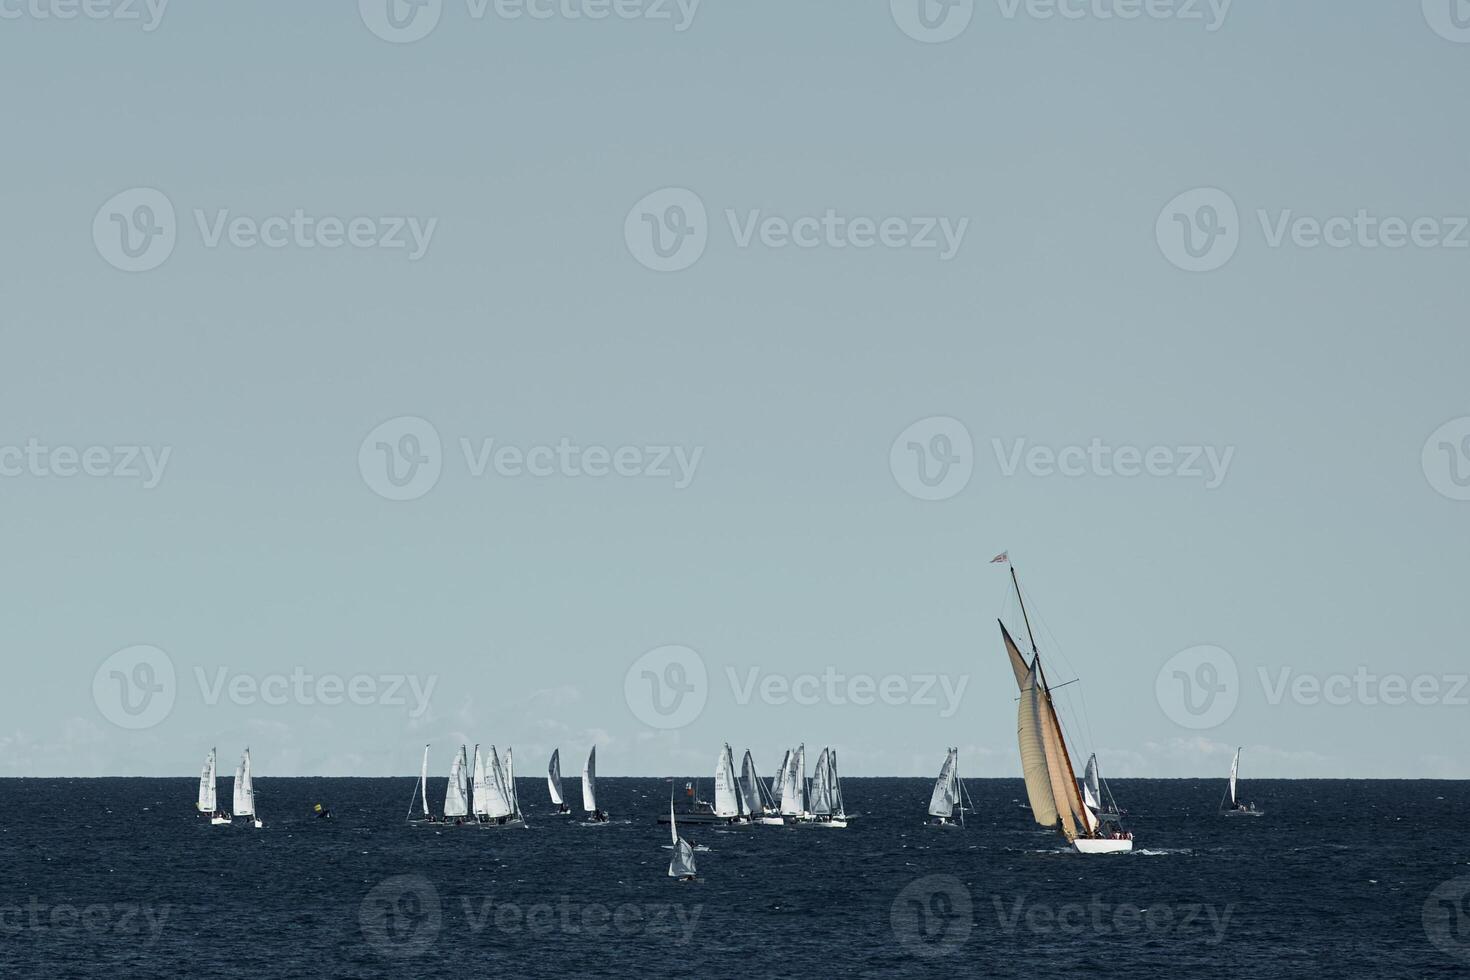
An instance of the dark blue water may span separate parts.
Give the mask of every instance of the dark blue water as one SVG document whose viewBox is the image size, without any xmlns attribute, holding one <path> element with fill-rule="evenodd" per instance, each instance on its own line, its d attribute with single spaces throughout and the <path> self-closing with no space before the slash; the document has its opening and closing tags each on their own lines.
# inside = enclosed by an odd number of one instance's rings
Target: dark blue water
<svg viewBox="0 0 1470 980">
<path fill-rule="evenodd" d="M 668 800 L 667 780 L 608 778 L 598 786 L 615 823 L 594 828 L 548 814 L 543 782 L 519 780 L 529 830 L 430 830 L 403 825 L 412 779 L 260 779 L 257 784 L 266 830 L 203 826 L 193 812 L 194 779 L 0 780 L 0 977 L 270 978 L 314 976 L 464 978 L 493 976 L 912 977 L 1451 977 L 1470 973 L 1469 784 L 1463 782 L 1251 781 L 1248 795 L 1270 811 L 1261 819 L 1219 819 L 1220 781 L 1114 781 L 1113 790 L 1130 812 L 1139 850 L 1129 856 L 1085 858 L 1060 852 L 1030 822 L 1018 780 L 970 780 L 979 811 L 962 832 L 921 827 L 928 779 L 844 779 L 847 807 L 860 815 L 848 829 L 688 828 L 698 845 L 700 881 L 684 885 L 667 878 L 667 831 L 653 822 Z M 331 804 L 334 820 L 310 817 L 317 801 Z"/>
</svg>

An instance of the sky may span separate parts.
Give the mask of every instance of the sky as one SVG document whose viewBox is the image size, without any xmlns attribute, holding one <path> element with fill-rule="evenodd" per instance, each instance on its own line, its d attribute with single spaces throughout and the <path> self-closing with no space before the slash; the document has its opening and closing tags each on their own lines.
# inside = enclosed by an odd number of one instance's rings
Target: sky
<svg viewBox="0 0 1470 980">
<path fill-rule="evenodd" d="M 538 773 L 555 746 L 570 777 L 595 743 L 602 775 L 708 775 L 727 740 L 768 775 L 789 745 L 835 746 L 845 775 L 931 775 L 957 745 L 965 776 L 1018 776 L 1015 687 L 994 620 L 1025 636 L 1002 553 L 1014 562 L 1078 763 L 1095 750 L 1107 776 L 1223 776 L 1238 745 L 1245 777 L 1465 777 L 1470 565 L 1469 220 L 1470 4 L 1155 0 L 776 2 L 772 0 L 376 0 L 228 5 L 2 0 L 0 157 L 0 587 L 7 683 L 0 687 L 0 776 L 193 775 L 211 745 L 231 759 L 248 744 L 260 776 L 409 774 L 428 742 L 439 775 L 461 742 L 514 746 L 519 774 Z"/>
</svg>

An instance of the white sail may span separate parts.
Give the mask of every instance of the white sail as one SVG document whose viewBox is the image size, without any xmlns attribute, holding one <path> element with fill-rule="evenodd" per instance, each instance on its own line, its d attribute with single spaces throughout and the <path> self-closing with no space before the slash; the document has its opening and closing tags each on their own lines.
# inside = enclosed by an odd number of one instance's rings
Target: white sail
<svg viewBox="0 0 1470 980">
<path fill-rule="evenodd" d="M 828 816 L 833 812 L 834 806 L 830 773 L 830 749 L 824 748 L 819 755 L 814 771 L 811 789 L 810 812 L 815 815 Z"/>
<path fill-rule="evenodd" d="M 1239 762 L 1241 750 L 1239 746 L 1232 763 L 1229 780 L 1229 796 L 1230 804 L 1233 808 L 1238 805 L 1237 788 L 1237 779 Z"/>
<path fill-rule="evenodd" d="M 422 760 L 419 787 L 419 795 L 423 816 L 428 817 L 430 812 L 427 794 L 427 785 L 429 761 L 429 745 L 426 743 Z"/>
<path fill-rule="evenodd" d="M 558 806 L 563 806 L 563 798 L 561 786 L 561 778 L 558 748 L 553 751 L 549 762 L 547 778 L 549 793 L 552 802 Z"/>
<path fill-rule="evenodd" d="M 771 779 L 770 794 L 779 812 L 785 813 L 783 806 L 785 783 L 792 753 L 789 748 L 785 753 L 778 769 Z"/>
<path fill-rule="evenodd" d="M 693 848 L 689 843 L 678 836 L 672 794 L 671 792 L 670 809 L 670 822 L 673 852 L 668 871 L 670 877 L 680 878 L 694 876 L 696 872 Z"/>
<path fill-rule="evenodd" d="M 462 817 L 468 814 L 468 801 L 465 745 L 462 745 L 459 753 L 454 756 L 447 786 L 443 812 L 445 817 Z"/>
<path fill-rule="evenodd" d="M 584 810 L 589 813 L 597 812 L 596 789 L 595 785 L 596 777 L 596 750 L 595 745 L 590 752 L 582 774 L 582 793 Z"/>
<path fill-rule="evenodd" d="M 804 793 L 799 792 L 797 768 L 797 760 L 794 750 L 789 750 L 786 755 L 786 761 L 783 767 L 780 798 L 781 814 L 789 816 L 800 814 L 804 808 L 802 804 L 802 797 Z"/>
<path fill-rule="evenodd" d="M 472 777 L 472 812 L 476 817 L 488 816 L 486 809 L 490 796 L 488 784 L 489 780 L 484 757 L 481 753 L 477 743 L 474 750 L 471 767 Z"/>
<path fill-rule="evenodd" d="M 233 815 L 237 817 L 244 816 L 253 816 L 255 812 L 253 784 L 253 779 L 249 749 L 247 748 L 237 769 L 233 793 Z"/>
<path fill-rule="evenodd" d="M 954 806 L 958 801 L 958 787 L 956 775 L 957 761 L 957 749 L 952 748 L 948 752 L 932 791 L 928 811 L 931 816 L 948 818 L 952 816 Z"/>
<path fill-rule="evenodd" d="M 765 785 L 759 778 L 751 753 L 747 750 L 744 755 L 742 763 L 742 787 L 751 812 L 768 812 L 776 808 Z"/>
<path fill-rule="evenodd" d="M 474 813 L 493 819 L 509 816 L 514 809 L 506 784 L 505 771 L 493 744 L 488 753 L 479 763 L 475 788 Z"/>
<path fill-rule="evenodd" d="M 793 767 L 796 773 L 795 784 L 798 795 L 799 812 L 804 813 L 808 812 L 808 800 L 807 781 L 804 742 L 798 746 L 796 762 Z"/>
<path fill-rule="evenodd" d="M 512 814 L 519 815 L 520 811 L 518 800 L 518 796 L 514 779 L 514 774 L 512 754 L 512 747 L 508 746 L 505 758 L 504 775 L 504 782 Z"/>
<path fill-rule="evenodd" d="M 840 818 L 846 818 L 845 808 L 838 769 L 838 758 L 837 751 L 833 749 L 830 756 L 829 769 L 831 784 L 831 792 L 833 803 L 834 815 Z"/>
<path fill-rule="evenodd" d="M 1100 801 L 1101 795 L 1097 758 L 1095 753 L 1090 756 L 1085 768 L 1083 783 L 1083 802 L 1091 810 L 1095 812 L 1102 809 Z"/>
<path fill-rule="evenodd" d="M 730 745 L 726 742 L 718 756 L 714 779 L 715 787 L 714 814 L 719 817 L 728 818 L 740 816 L 743 812 L 739 791 L 736 782 Z"/>
<path fill-rule="evenodd" d="M 217 808 L 216 777 L 216 750 L 212 748 L 204 763 L 201 773 L 196 806 L 200 812 L 213 813 Z"/>
</svg>

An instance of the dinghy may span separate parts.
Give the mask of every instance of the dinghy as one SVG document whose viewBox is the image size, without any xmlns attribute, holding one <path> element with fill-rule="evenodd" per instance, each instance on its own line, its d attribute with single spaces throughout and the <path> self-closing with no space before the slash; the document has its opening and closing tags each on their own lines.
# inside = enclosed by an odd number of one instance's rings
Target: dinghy
<svg viewBox="0 0 1470 980">
<path fill-rule="evenodd" d="M 1257 808 L 1254 803 L 1243 803 L 1238 799 L 1237 790 L 1237 776 L 1241 750 L 1239 746 L 1232 762 L 1226 795 L 1221 799 L 1220 814 L 1224 816 L 1247 816 L 1258 817 L 1263 815 L 1264 811 Z"/>
<path fill-rule="evenodd" d="M 421 772 L 418 780 L 415 784 L 407 814 L 406 821 L 410 826 L 423 826 L 434 822 L 430 809 L 427 793 L 427 784 L 430 746 L 426 744 L 421 765 Z M 415 803 L 421 807 L 421 817 L 415 818 Z"/>
<path fill-rule="evenodd" d="M 779 826 L 783 823 L 778 806 L 772 797 L 768 788 L 758 777 L 751 753 L 747 750 L 743 757 L 741 782 L 753 821 L 758 824 Z"/>
<path fill-rule="evenodd" d="M 263 825 L 256 812 L 250 751 L 247 746 L 236 772 L 233 790 L 233 816 L 243 818 L 249 818 L 249 823 L 256 829 L 261 829 Z"/>
<path fill-rule="evenodd" d="M 1013 565 L 1011 575 L 1031 646 L 1032 658 L 1028 663 L 1003 623 L 999 623 L 1006 651 L 1020 691 L 1018 706 L 1018 742 L 1027 794 L 1035 821 L 1040 826 L 1056 830 L 1076 852 L 1086 854 L 1131 852 L 1134 842 L 1118 823 L 1105 827 L 1096 811 L 1084 802 L 1034 636 Z M 1010 562 L 1004 554 L 993 560 Z"/>
<path fill-rule="evenodd" d="M 469 796 L 466 747 L 462 744 L 459 752 L 454 756 L 447 784 L 443 812 L 445 823 L 452 821 L 457 825 L 462 825 L 469 814 Z"/>
<path fill-rule="evenodd" d="M 609 818 L 607 813 L 598 807 L 596 796 L 596 750 L 595 745 L 590 751 L 582 773 L 582 793 L 584 810 L 588 815 L 588 821 L 594 823 L 607 823 Z"/>
<path fill-rule="evenodd" d="M 230 815 L 219 812 L 217 803 L 216 750 L 212 748 L 205 761 L 201 774 L 196 806 L 198 811 L 209 816 L 211 826 L 226 825 L 231 823 Z"/>
<path fill-rule="evenodd" d="M 949 749 L 932 791 L 928 809 L 931 825 L 941 827 L 964 827 L 965 800 L 966 793 L 958 772 L 958 748 Z"/>
<path fill-rule="evenodd" d="M 839 780 L 836 767 L 836 753 L 825 746 L 818 757 L 811 784 L 809 823 L 814 826 L 842 828 L 847 826 L 846 815 L 844 811 Z"/>
<path fill-rule="evenodd" d="M 673 791 L 671 786 L 669 819 L 673 852 L 668 870 L 668 875 L 682 882 L 695 880 L 696 870 L 693 845 L 687 840 L 679 836 L 674 809 Z"/>
<path fill-rule="evenodd" d="M 549 794 L 552 802 L 557 808 L 554 812 L 559 815 L 569 815 L 571 811 L 564 801 L 562 792 L 559 753 L 559 748 L 553 751 L 549 761 L 547 777 Z"/>
</svg>

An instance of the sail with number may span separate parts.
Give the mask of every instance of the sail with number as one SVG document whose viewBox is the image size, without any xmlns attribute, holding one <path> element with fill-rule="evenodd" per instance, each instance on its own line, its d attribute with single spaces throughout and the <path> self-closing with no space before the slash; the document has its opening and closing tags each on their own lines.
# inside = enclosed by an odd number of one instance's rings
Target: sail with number
<svg viewBox="0 0 1470 980">
<path fill-rule="evenodd" d="M 462 745 L 459 753 L 454 756 L 447 785 L 443 812 L 445 817 L 462 817 L 468 815 L 468 774 L 466 770 L 466 747 Z"/>
<path fill-rule="evenodd" d="M 597 812 L 596 789 L 596 750 L 595 745 L 590 752 L 582 773 L 582 793 L 584 810 L 589 813 Z"/>
<path fill-rule="evenodd" d="M 549 762 L 547 778 L 549 794 L 552 802 L 558 806 L 562 806 L 563 802 L 559 756 L 559 748 L 553 751 Z"/>
<path fill-rule="evenodd" d="M 493 819 L 509 816 L 513 809 L 509 791 L 506 786 L 504 768 L 493 744 L 487 756 L 479 758 L 475 787 L 474 804 L 476 814 Z"/>
<path fill-rule="evenodd" d="M 247 747 L 237 768 L 233 792 L 233 816 L 253 816 L 255 812 L 255 805 L 250 753 Z"/>
<path fill-rule="evenodd" d="M 830 753 L 828 748 L 824 748 L 818 756 L 812 779 L 809 812 L 817 816 L 830 816 L 834 811 L 834 802 L 830 769 Z"/>
<path fill-rule="evenodd" d="M 953 815 L 954 807 L 960 802 L 957 776 L 957 748 L 950 748 L 932 790 L 928 811 L 931 816 L 949 818 Z"/>
<path fill-rule="evenodd" d="M 745 814 L 735 776 L 731 748 L 727 742 L 719 752 L 714 779 L 715 793 L 713 808 L 715 816 L 723 818 L 734 818 Z"/>
<path fill-rule="evenodd" d="M 205 761 L 201 773 L 198 791 L 197 808 L 200 812 L 211 813 L 215 812 L 217 808 L 216 750 L 212 748 Z"/>
</svg>

